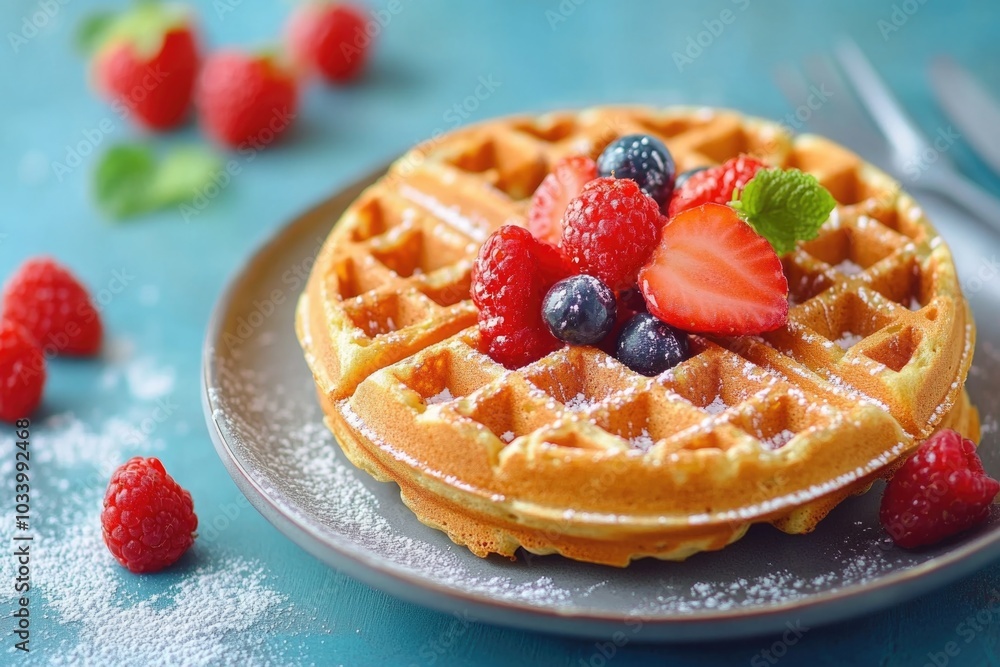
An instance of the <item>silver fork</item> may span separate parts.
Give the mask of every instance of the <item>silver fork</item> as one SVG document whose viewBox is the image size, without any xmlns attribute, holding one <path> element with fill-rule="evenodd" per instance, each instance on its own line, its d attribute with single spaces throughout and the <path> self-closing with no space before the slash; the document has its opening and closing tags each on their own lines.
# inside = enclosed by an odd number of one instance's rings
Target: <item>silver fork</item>
<svg viewBox="0 0 1000 667">
<path fill-rule="evenodd" d="M 910 119 L 857 45 L 850 41 L 843 41 L 835 48 L 835 56 L 844 77 L 831 59 L 823 57 L 805 63 L 805 73 L 791 66 L 779 67 L 775 72 L 776 81 L 786 98 L 794 105 L 801 104 L 809 95 L 809 79 L 829 86 L 830 97 L 805 121 L 810 129 L 846 145 L 899 180 L 907 190 L 929 192 L 951 201 L 995 229 L 1000 230 L 1000 201 L 960 174 L 945 153 L 948 147 L 936 148 Z"/>
</svg>

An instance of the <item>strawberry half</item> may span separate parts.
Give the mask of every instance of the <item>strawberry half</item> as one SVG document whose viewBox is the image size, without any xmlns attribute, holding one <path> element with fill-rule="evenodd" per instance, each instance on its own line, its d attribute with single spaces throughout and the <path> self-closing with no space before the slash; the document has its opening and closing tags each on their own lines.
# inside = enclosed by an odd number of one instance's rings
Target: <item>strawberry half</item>
<svg viewBox="0 0 1000 667">
<path fill-rule="evenodd" d="M 778 256 L 768 241 L 758 234 L 728 206 L 710 203 L 685 211 L 672 218 L 662 231 L 660 241 L 649 260 L 639 273 L 639 286 L 646 300 L 649 312 L 668 324 L 685 331 L 726 335 L 750 335 L 777 329 L 786 322 L 788 311 L 788 285 Z"/>
<path fill-rule="evenodd" d="M 587 156 L 569 156 L 556 162 L 551 172 L 544 179 L 534 193 L 528 213 L 528 228 L 537 239 L 558 246 L 562 237 L 562 219 L 570 201 L 580 194 L 586 184 L 598 177 L 597 164 Z"/>
</svg>

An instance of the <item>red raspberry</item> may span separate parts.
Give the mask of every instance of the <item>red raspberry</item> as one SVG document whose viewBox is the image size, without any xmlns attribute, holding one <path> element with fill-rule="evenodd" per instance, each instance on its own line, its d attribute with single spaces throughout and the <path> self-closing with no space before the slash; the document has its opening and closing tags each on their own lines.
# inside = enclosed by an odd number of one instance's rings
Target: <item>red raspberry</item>
<svg viewBox="0 0 1000 667">
<path fill-rule="evenodd" d="M 144 126 L 156 130 L 168 130 L 183 122 L 189 109 L 200 60 L 191 18 L 184 13 L 152 3 L 144 3 L 120 15 L 109 32 L 112 36 L 98 51 L 92 65 L 94 80 L 99 90 L 107 97 L 135 114 L 136 119 Z M 159 42 L 152 39 L 154 30 Z"/>
<path fill-rule="evenodd" d="M 296 116 L 298 100 L 297 84 L 291 74 L 274 59 L 263 55 L 253 55 L 230 50 L 215 53 L 207 59 L 197 84 L 196 99 L 202 127 L 206 134 L 221 144 L 233 149 L 263 149 L 288 129 Z"/>
<path fill-rule="evenodd" d="M 113 473 L 106 492 L 101 520 L 104 540 L 110 551 L 121 564 L 134 573 L 155 572 L 173 564 L 191 547 L 196 536 L 197 521 L 190 493 L 180 487 L 166 471 L 158 458 L 133 457 Z"/>
<path fill-rule="evenodd" d="M 20 323 L 43 349 L 71 355 L 91 355 L 99 352 L 103 334 L 102 323 L 87 291 L 73 274 L 50 258 L 41 257 L 28 260 L 19 269 L 6 285 L 3 298 L 3 318 Z"/>
<path fill-rule="evenodd" d="M 555 163 L 551 172 L 543 180 L 534 193 L 528 213 L 528 228 L 536 238 L 557 245 L 562 238 L 562 219 L 570 201 L 581 193 L 586 184 L 598 177 L 597 164 L 587 156 L 569 156 Z"/>
<path fill-rule="evenodd" d="M 671 218 L 682 211 L 708 203 L 726 204 L 731 201 L 734 190 L 743 188 L 761 168 L 767 168 L 761 161 L 748 156 L 742 155 L 715 167 L 693 174 L 678 188 L 670 202 L 668 214 Z"/>
<path fill-rule="evenodd" d="M 595 276 L 617 291 L 635 286 L 639 268 L 645 263 L 656 244 L 664 220 L 655 201 L 643 193 L 634 180 L 605 177 L 594 180 L 587 184 L 580 195 L 571 201 L 564 216 L 562 247 L 565 254 L 581 272 Z"/>
<path fill-rule="evenodd" d="M 288 49 L 294 61 L 306 71 L 316 70 L 330 83 L 345 83 L 354 79 L 363 71 L 373 38 L 366 29 L 368 18 L 362 10 L 350 5 L 327 2 L 309 2 L 301 5 L 291 17 L 287 30 Z"/>
<path fill-rule="evenodd" d="M 0 320 L 0 420 L 14 422 L 29 416 L 37 407 L 40 402 L 46 377 L 45 360 L 42 351 L 26 330 L 18 323 L 8 320 Z"/>
<path fill-rule="evenodd" d="M 512 225 L 505 225 L 492 234 L 482 246 L 473 267 L 471 296 L 479 311 L 478 317 L 481 342 L 486 354 L 509 369 L 518 368 L 534 361 L 559 348 L 563 344 L 552 336 L 542 321 L 541 306 L 545 294 L 554 283 L 572 273 L 571 267 L 562 257 L 557 249 L 534 238 L 528 230 Z"/>
<path fill-rule="evenodd" d="M 888 484 L 882 498 L 880 512 L 881 523 L 897 545 L 907 549 L 933 544 L 972 527 L 989 517 L 991 504 L 1000 489 L 1000 483 L 987 475 L 977 454 L 974 443 L 952 430 L 946 429 L 937 432 L 920 447 L 900 468 Z"/>
</svg>

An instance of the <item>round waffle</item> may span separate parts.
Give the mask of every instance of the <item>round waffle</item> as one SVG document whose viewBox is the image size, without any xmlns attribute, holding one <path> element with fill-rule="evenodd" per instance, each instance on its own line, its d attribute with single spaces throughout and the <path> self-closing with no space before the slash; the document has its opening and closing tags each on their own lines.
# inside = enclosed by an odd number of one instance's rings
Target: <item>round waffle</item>
<svg viewBox="0 0 1000 667">
<path fill-rule="evenodd" d="M 950 251 L 914 201 L 891 179 L 839 145 L 813 135 L 790 136 L 781 126 L 720 109 L 607 108 L 500 119 L 456 131 L 413 148 L 343 214 L 321 251 L 297 310 L 297 329 L 329 426 L 350 460 L 380 480 L 398 482 L 403 499 L 419 518 L 483 557 L 491 552 L 513 557 L 517 548 L 619 566 L 644 556 L 676 560 L 734 542 L 755 522 L 770 522 L 786 532 L 806 533 L 838 503 L 891 472 L 922 439 L 945 425 L 978 440 L 978 417 L 963 389 L 975 339 L 974 321 L 961 293 Z M 790 285 L 790 314 L 785 327 L 759 337 L 692 337 L 692 358 L 654 379 L 638 375 L 594 347 L 566 347 L 517 371 L 508 371 L 478 351 L 476 312 L 469 295 L 471 265 L 482 242 L 503 223 L 522 224 L 530 197 L 555 160 L 570 154 L 598 155 L 613 138 L 636 132 L 656 134 L 668 145 L 680 170 L 716 164 L 742 153 L 814 174 L 839 203 L 818 237 L 781 259 Z"/>
</svg>

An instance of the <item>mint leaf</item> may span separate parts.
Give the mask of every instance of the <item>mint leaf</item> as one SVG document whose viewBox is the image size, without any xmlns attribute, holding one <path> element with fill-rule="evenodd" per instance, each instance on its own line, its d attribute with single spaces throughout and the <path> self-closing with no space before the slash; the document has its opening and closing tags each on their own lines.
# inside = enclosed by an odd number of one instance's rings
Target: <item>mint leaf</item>
<svg viewBox="0 0 1000 667">
<path fill-rule="evenodd" d="M 796 169 L 768 169 L 759 171 L 746 185 L 741 192 L 734 192 L 734 199 L 730 204 L 758 233 L 769 241 L 779 255 L 791 252 L 799 241 L 811 240 L 817 236 L 819 229 L 836 206 L 836 200 L 813 176 Z"/>
<path fill-rule="evenodd" d="M 94 193 L 98 206 L 116 220 L 136 215 L 151 210 L 146 194 L 153 179 L 156 167 L 153 154 L 148 148 L 132 145 L 120 145 L 109 149 L 102 157 L 94 173 Z"/>
<path fill-rule="evenodd" d="M 222 162 L 218 156 L 199 147 L 190 146 L 178 148 L 167 155 L 159 165 L 149 186 L 148 194 L 151 201 L 161 206 L 189 202 L 205 188 L 222 169 Z"/>
<path fill-rule="evenodd" d="M 115 146 L 103 155 L 94 173 L 93 190 L 98 207 L 113 219 L 124 219 L 193 200 L 216 176 L 221 169 L 221 160 L 215 155 L 199 147 L 183 147 L 175 148 L 158 161 L 151 149 L 145 146 L 132 144 Z"/>
</svg>

